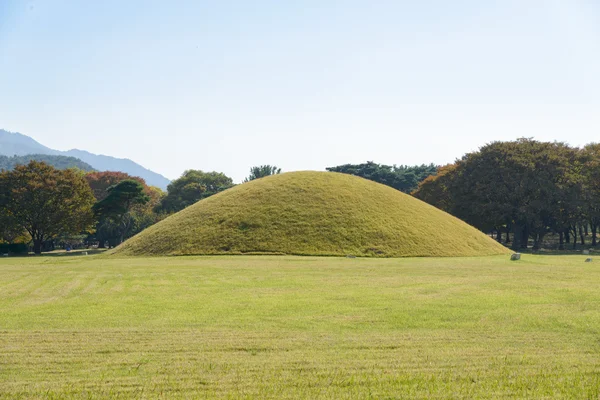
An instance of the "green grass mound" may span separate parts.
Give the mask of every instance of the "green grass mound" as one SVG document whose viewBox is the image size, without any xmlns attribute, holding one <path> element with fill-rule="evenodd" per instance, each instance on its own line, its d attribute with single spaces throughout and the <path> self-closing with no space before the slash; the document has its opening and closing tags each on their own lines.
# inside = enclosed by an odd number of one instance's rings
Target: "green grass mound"
<svg viewBox="0 0 600 400">
<path fill-rule="evenodd" d="M 423 202 L 389 187 L 355 176 L 330 172 L 292 172 L 256 180 L 240 185 L 199 202 L 149 228 L 116 248 L 113 253 L 123 255 L 194 255 L 255 253 L 270 254 L 401 257 L 412 256 L 479 256 L 508 253 L 507 249 L 479 231 L 458 219 Z"/>
</svg>

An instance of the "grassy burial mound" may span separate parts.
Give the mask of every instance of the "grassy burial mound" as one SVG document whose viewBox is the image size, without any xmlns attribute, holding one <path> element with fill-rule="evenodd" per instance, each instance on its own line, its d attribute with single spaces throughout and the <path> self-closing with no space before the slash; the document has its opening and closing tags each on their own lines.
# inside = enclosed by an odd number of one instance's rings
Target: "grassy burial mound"
<svg viewBox="0 0 600 400">
<path fill-rule="evenodd" d="M 292 172 L 255 180 L 235 187 L 203 200 L 147 229 L 115 249 L 114 253 L 124 255 L 194 255 L 260 253 L 303 255 L 343 255 L 394 257 L 417 256 L 480 256 L 507 253 L 505 248 L 474 228 L 454 217 L 423 202 L 384 185 L 351 175 L 329 172 Z"/>
</svg>

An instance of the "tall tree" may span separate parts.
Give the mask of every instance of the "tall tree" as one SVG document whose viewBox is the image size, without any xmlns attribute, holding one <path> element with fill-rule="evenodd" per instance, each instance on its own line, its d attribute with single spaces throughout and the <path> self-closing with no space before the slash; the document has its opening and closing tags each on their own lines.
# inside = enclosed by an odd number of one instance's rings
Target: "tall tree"
<svg viewBox="0 0 600 400">
<path fill-rule="evenodd" d="M 444 193 L 448 195 L 450 205 L 446 209 L 456 216 L 485 231 L 511 229 L 514 234 L 514 239 L 512 245 L 515 250 L 527 246 L 528 237 L 533 238 L 535 249 L 539 248 L 546 234 L 551 231 L 561 231 L 565 225 L 579 227 L 581 219 L 580 191 L 581 167 L 578 151 L 562 143 L 541 142 L 524 138 L 511 142 L 494 142 L 482 147 L 479 151 L 465 155 L 447 175 L 438 181 L 434 179 L 421 185 L 415 196 L 436 204 L 438 193 Z M 441 187 L 433 191 L 427 187 L 439 183 Z"/>
<path fill-rule="evenodd" d="M 151 199 L 145 204 L 140 204 L 133 206 L 130 213 L 131 221 L 129 228 L 124 234 L 125 238 L 132 236 L 157 222 L 164 217 L 163 213 L 155 213 L 154 209 L 159 203 L 165 193 L 159 188 L 146 185 L 145 180 L 139 177 L 135 177 L 122 172 L 112 171 L 105 171 L 103 172 L 92 172 L 85 175 L 86 180 L 92 189 L 97 201 L 101 201 L 107 197 L 109 193 L 108 189 L 113 186 L 125 180 L 131 179 L 136 181 L 143 185 L 145 194 Z M 107 242 L 114 246 L 121 240 L 121 227 L 112 219 L 105 216 L 100 216 L 94 234 L 89 238 L 98 241 L 99 248 L 104 248 Z"/>
<path fill-rule="evenodd" d="M 260 166 L 255 166 L 250 169 L 250 175 L 244 179 L 244 183 L 257 179 L 272 175 L 281 174 L 281 169 L 276 166 L 270 165 L 262 165 Z"/>
<path fill-rule="evenodd" d="M 156 207 L 156 211 L 170 213 L 179 211 L 201 200 L 233 186 L 233 182 L 231 178 L 222 173 L 216 172 L 205 172 L 198 170 L 186 170 L 181 177 L 171 182 L 168 186 L 167 195 L 162 198 L 160 205 Z"/>
<path fill-rule="evenodd" d="M 565 200 L 562 185 L 573 162 L 576 154 L 573 149 L 562 143 L 541 142 L 524 138 L 513 142 L 495 142 L 481 148 L 479 152 L 468 154 L 460 161 L 459 178 L 455 180 L 456 204 L 461 205 L 456 214 L 477 226 L 488 228 L 503 224 L 510 225 L 514 233 L 513 250 L 527 246 L 527 239 L 531 236 L 534 241 L 534 248 L 539 248 L 545 234 L 549 231 Z"/>
<path fill-rule="evenodd" d="M 0 173 L 0 206 L 8 217 L 29 233 L 33 241 L 35 254 L 41 254 L 43 242 L 56 238 L 58 235 L 74 234 L 89 230 L 93 227 L 94 217 L 92 210 L 94 199 L 91 189 L 81 174 L 73 170 L 59 170 L 42 162 L 31 161 L 28 165 L 15 166 L 14 170 Z"/>
<path fill-rule="evenodd" d="M 583 166 L 582 170 L 583 180 L 583 194 L 587 220 L 591 228 L 592 242 L 593 247 L 597 245 L 597 239 L 596 235 L 600 227 L 600 143 L 592 143 L 585 146 L 582 150 L 582 158 Z"/>
<path fill-rule="evenodd" d="M 128 179 L 108 188 L 108 194 L 105 198 L 94 205 L 94 210 L 97 216 L 101 218 L 107 218 L 112 221 L 118 226 L 119 230 L 120 243 L 123 242 L 125 236 L 130 228 L 133 221 L 131 213 L 134 206 L 146 204 L 151 198 L 144 193 L 144 187 L 139 181 Z"/>
</svg>

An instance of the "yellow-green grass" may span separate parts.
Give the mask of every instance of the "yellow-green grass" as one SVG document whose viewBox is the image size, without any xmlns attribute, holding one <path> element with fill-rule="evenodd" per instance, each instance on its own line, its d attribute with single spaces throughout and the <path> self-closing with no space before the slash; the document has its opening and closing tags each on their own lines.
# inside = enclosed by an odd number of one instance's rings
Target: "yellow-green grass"
<svg viewBox="0 0 600 400">
<path fill-rule="evenodd" d="M 115 253 L 123 255 L 171 255 L 265 253 L 304 255 L 344 255 L 393 257 L 416 256 L 475 256 L 505 254 L 508 250 L 479 231 L 454 217 L 423 202 L 389 187 L 356 176 L 327 172 L 294 172 L 264 178 L 243 184 L 201 201 L 149 228 L 117 248 Z"/>
<path fill-rule="evenodd" d="M 19 399 L 161 398 L 166 399 L 221 398 L 299 399 L 424 398 L 598 398 L 600 394 L 600 267 L 581 256 L 524 256 L 520 262 L 509 262 L 506 256 L 402 259 L 269 256 L 130 258 L 88 256 L 0 259 L 0 398 Z"/>
</svg>

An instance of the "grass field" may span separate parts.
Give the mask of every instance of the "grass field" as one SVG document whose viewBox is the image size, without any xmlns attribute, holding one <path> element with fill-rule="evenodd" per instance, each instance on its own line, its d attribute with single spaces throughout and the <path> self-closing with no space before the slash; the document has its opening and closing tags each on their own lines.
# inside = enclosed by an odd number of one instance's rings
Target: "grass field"
<svg viewBox="0 0 600 400">
<path fill-rule="evenodd" d="M 307 398 L 389 398 L 600 398 L 600 265 L 584 262 L 584 256 L 524 256 L 523 261 L 510 263 L 505 256 L 445 259 L 364 259 L 260 256 L 230 257 L 119 258 L 99 256 L 0 258 L 0 398 Z"/>
</svg>

